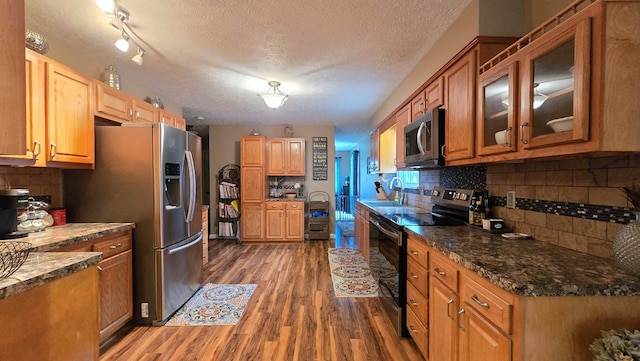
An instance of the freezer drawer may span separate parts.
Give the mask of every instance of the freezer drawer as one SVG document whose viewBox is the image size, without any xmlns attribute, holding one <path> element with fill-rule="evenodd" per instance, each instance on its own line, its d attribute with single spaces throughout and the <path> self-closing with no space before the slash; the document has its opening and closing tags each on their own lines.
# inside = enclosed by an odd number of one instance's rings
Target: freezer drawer
<svg viewBox="0 0 640 361">
<path fill-rule="evenodd" d="M 154 324 L 164 324 L 172 314 L 180 308 L 202 285 L 202 254 L 203 250 L 202 241 L 202 234 L 201 232 L 179 243 L 164 249 L 157 249 L 156 254 L 157 263 L 158 297 L 157 311 L 158 316 Z"/>
</svg>

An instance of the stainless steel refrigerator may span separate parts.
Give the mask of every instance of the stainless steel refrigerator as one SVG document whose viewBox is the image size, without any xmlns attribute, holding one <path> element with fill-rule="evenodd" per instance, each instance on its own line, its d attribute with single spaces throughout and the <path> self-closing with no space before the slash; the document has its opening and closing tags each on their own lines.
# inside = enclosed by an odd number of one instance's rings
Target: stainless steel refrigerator
<svg viewBox="0 0 640 361">
<path fill-rule="evenodd" d="M 64 199 L 68 220 L 72 222 L 133 222 L 137 225 L 133 231 L 133 321 L 138 324 L 161 325 L 202 286 L 202 214 L 201 139 L 197 135 L 163 124 L 132 124 L 120 126 L 96 126 L 96 164 L 94 170 L 69 170 L 64 172 Z"/>
</svg>

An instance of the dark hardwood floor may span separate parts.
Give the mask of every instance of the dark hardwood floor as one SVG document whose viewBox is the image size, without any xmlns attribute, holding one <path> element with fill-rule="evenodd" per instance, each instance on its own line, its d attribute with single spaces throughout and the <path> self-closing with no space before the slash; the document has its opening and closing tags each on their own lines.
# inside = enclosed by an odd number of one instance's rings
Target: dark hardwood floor
<svg viewBox="0 0 640 361">
<path fill-rule="evenodd" d="M 352 237 L 342 238 L 338 228 L 335 241 L 308 241 L 292 244 L 249 244 L 239 245 L 232 241 L 211 240 L 209 248 L 210 262 L 205 266 L 204 283 L 256 283 L 257 287 L 238 325 L 233 326 L 155 327 L 134 327 L 115 344 L 102 352 L 100 361 L 121 360 L 330 360 L 340 361 L 355 360 L 405 361 L 423 360 L 417 348 L 409 339 L 398 337 L 377 298 L 336 298 L 333 292 L 327 253 L 327 248 L 354 246 Z"/>
</svg>

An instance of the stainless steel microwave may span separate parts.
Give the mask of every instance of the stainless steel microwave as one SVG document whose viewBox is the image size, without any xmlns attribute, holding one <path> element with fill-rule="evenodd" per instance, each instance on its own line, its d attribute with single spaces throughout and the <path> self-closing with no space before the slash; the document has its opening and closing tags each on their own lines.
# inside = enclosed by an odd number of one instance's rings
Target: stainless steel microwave
<svg viewBox="0 0 640 361">
<path fill-rule="evenodd" d="M 444 122 L 445 116 L 444 109 L 437 108 L 428 111 L 422 116 L 404 127 L 405 143 L 405 151 L 404 155 L 405 165 L 412 168 L 431 168 L 444 166 L 444 157 L 443 153 L 444 137 Z"/>
</svg>

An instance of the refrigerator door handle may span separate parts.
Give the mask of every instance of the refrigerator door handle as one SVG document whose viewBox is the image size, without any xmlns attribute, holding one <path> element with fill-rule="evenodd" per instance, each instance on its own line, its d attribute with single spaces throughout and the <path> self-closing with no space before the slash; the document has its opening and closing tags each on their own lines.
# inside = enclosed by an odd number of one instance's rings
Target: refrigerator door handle
<svg viewBox="0 0 640 361">
<path fill-rule="evenodd" d="M 201 232 L 196 239 L 186 244 L 169 250 L 168 252 L 170 255 L 181 251 L 191 247 L 192 246 L 199 242 L 203 239 L 203 236 Z"/>
<path fill-rule="evenodd" d="M 189 185 L 189 204 L 187 216 L 187 221 L 189 222 L 193 221 L 195 209 L 196 195 L 196 182 L 195 165 L 191 151 L 185 150 L 185 156 L 187 160 L 188 167 Z"/>
</svg>

